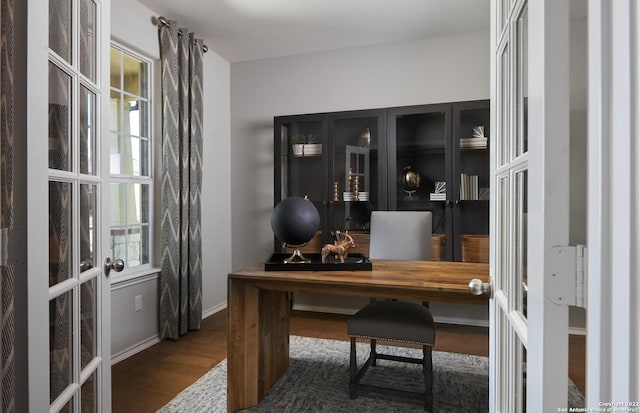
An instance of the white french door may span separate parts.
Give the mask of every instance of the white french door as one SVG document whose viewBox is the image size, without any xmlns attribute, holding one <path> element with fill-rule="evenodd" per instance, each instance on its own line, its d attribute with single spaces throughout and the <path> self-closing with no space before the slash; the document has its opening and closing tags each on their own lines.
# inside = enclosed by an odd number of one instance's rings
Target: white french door
<svg viewBox="0 0 640 413">
<path fill-rule="evenodd" d="M 491 268 L 493 297 L 490 302 L 490 412 L 551 412 L 567 406 L 568 362 L 568 307 L 553 304 L 549 298 L 550 292 L 544 276 L 551 271 L 545 253 L 555 246 L 566 246 L 568 241 L 569 163 L 568 0 L 493 0 L 491 8 L 491 32 L 492 60 L 491 65 L 492 125 L 496 125 L 491 154 L 492 193 L 491 198 Z"/>
<path fill-rule="evenodd" d="M 28 0 L 28 156 L 28 241 L 29 405 L 30 411 L 73 412 L 107 412 L 111 410 L 110 379 L 110 289 L 105 261 L 109 250 L 109 148 L 108 131 L 109 51 L 109 0 Z"/>
</svg>

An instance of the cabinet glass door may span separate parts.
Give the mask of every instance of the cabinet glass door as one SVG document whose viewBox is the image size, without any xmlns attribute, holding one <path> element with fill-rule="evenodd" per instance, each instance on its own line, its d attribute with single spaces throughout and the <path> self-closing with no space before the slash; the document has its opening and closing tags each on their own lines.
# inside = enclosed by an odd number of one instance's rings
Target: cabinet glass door
<svg viewBox="0 0 640 413">
<path fill-rule="evenodd" d="M 489 130 L 490 109 L 488 101 L 456 103 L 453 110 L 453 138 L 455 150 L 453 193 L 455 201 L 454 216 L 454 239 L 457 240 L 454 245 L 454 261 L 489 263 Z"/>
<path fill-rule="evenodd" d="M 390 136 L 395 138 L 390 146 L 389 184 L 390 209 L 401 210 L 427 210 L 433 213 L 433 244 L 432 259 L 437 260 L 452 260 L 452 254 L 447 245 L 451 236 L 451 194 L 450 125 L 450 105 L 428 105 L 390 110 L 389 119 Z"/>
<path fill-rule="evenodd" d="M 320 229 L 314 238 L 300 250 L 311 252 L 319 252 L 324 239 L 323 229 L 326 228 L 326 213 L 325 209 L 327 188 L 326 181 L 326 122 L 321 115 L 304 115 L 281 118 L 276 118 L 275 125 L 276 142 L 275 199 L 275 204 L 284 199 L 291 197 L 308 198 L 314 205 L 320 214 L 321 220 Z M 276 252 L 282 251 L 282 247 L 277 239 L 275 247 Z"/>
<path fill-rule="evenodd" d="M 378 110 L 340 113 L 329 118 L 329 134 L 331 145 L 331 156 L 329 162 L 330 177 L 328 221 L 331 236 L 330 241 L 339 237 L 346 231 L 355 239 L 356 247 L 353 251 L 368 255 L 370 214 L 373 210 L 384 209 L 386 204 L 386 195 L 379 178 L 384 142 L 384 111 Z"/>
</svg>

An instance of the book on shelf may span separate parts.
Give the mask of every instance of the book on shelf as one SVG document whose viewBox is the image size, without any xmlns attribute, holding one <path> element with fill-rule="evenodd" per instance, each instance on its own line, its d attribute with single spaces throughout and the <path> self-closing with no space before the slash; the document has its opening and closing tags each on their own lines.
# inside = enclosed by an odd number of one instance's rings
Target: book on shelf
<svg viewBox="0 0 640 413">
<path fill-rule="evenodd" d="M 430 201 L 446 201 L 446 193 L 430 193 Z"/>
<path fill-rule="evenodd" d="M 460 200 L 479 200 L 479 192 L 478 175 L 468 175 L 464 173 L 461 174 L 460 191 Z"/>
<path fill-rule="evenodd" d="M 442 181 L 439 181 L 435 183 L 435 186 L 434 193 L 438 194 L 441 193 L 446 193 L 446 182 Z"/>
<path fill-rule="evenodd" d="M 488 137 L 473 137 L 469 138 L 460 138 L 460 149 L 483 149 L 487 147 L 488 141 Z"/>
</svg>

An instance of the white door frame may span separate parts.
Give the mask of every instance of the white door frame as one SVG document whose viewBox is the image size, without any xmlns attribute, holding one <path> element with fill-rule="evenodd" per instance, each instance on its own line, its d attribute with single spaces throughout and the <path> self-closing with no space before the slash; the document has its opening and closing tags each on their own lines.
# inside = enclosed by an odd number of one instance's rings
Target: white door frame
<svg viewBox="0 0 640 413">
<path fill-rule="evenodd" d="M 588 17 L 588 68 L 589 72 L 588 135 L 588 227 L 587 236 L 589 249 L 588 266 L 587 358 L 586 387 L 588 408 L 598 408 L 609 403 L 621 403 L 639 412 L 640 392 L 640 291 L 640 137 L 639 35 L 640 7 L 636 0 L 589 0 Z"/>
</svg>

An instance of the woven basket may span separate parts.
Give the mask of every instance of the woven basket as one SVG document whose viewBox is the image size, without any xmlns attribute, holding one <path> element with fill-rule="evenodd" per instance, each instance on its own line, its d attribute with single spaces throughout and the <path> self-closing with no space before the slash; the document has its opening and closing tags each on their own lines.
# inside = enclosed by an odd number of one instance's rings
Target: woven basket
<svg viewBox="0 0 640 413">
<path fill-rule="evenodd" d="M 461 256 L 462 262 L 466 262 L 489 263 L 489 235 L 460 235 L 461 249 L 462 251 Z"/>
<path fill-rule="evenodd" d="M 432 261 L 442 261 L 446 260 L 446 236 L 443 234 L 432 234 Z"/>
</svg>

